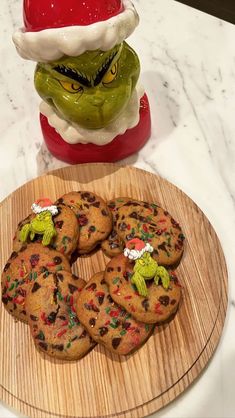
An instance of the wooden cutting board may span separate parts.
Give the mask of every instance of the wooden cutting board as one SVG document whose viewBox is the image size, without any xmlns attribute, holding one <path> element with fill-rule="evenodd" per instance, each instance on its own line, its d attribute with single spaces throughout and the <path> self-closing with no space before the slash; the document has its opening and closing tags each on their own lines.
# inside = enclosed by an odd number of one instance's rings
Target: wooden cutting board
<svg viewBox="0 0 235 418">
<path fill-rule="evenodd" d="M 15 408 L 25 415 L 36 418 L 59 417 L 119 417 L 132 418 L 145 416 L 156 411 L 173 400 L 189 386 L 205 367 L 215 350 L 222 332 L 227 306 L 227 271 L 223 253 L 215 232 L 206 217 L 193 201 L 177 188 L 162 178 L 138 169 L 111 164 L 89 164 L 62 168 L 32 181 L 17 190 L 2 202 L 0 208 L 0 253 L 1 266 L 2 270 L 12 250 L 12 239 L 18 222 L 30 213 L 31 203 L 40 197 L 49 197 L 54 200 L 66 192 L 74 190 L 89 190 L 101 195 L 105 199 L 110 199 L 116 196 L 126 196 L 158 203 L 168 210 L 181 225 L 186 237 L 185 250 L 181 264 L 177 269 L 177 273 L 183 286 L 183 299 L 177 314 L 169 324 L 157 327 L 153 335 L 141 349 L 131 356 L 121 357 L 111 354 L 100 345 L 80 361 L 71 363 L 54 360 L 36 351 L 30 336 L 28 326 L 13 319 L 1 305 L 0 314 L 0 371 L 1 399 L 7 404 Z M 96 272 L 104 269 L 108 260 L 100 250 L 90 257 L 80 258 L 72 268 L 87 280 Z"/>
</svg>

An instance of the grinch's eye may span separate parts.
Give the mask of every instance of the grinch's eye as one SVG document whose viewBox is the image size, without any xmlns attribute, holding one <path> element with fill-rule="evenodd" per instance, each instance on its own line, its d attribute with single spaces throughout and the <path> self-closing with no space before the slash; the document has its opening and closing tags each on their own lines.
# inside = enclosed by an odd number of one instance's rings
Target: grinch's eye
<svg viewBox="0 0 235 418">
<path fill-rule="evenodd" d="M 110 71 L 104 76 L 103 80 L 102 80 L 104 84 L 108 84 L 112 82 L 115 79 L 117 75 L 118 65 L 116 62 L 112 67 Z"/>
<path fill-rule="evenodd" d="M 67 82 L 63 81 L 60 80 L 59 82 L 62 87 L 67 91 L 74 94 L 79 92 L 83 92 L 83 88 L 80 84 L 76 83 Z"/>
</svg>

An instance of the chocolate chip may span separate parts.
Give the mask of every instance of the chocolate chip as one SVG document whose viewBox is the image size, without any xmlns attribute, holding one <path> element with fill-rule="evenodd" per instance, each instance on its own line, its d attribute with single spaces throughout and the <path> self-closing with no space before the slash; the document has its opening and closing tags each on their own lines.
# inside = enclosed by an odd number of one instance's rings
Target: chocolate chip
<svg viewBox="0 0 235 418">
<path fill-rule="evenodd" d="M 97 201 L 93 203 L 92 202 L 90 206 L 95 206 L 93 207 L 99 208 L 100 207 L 100 203 L 101 202 Z"/>
<path fill-rule="evenodd" d="M 57 315 L 57 312 L 52 311 L 48 316 L 47 318 L 50 323 L 54 323 L 56 319 Z"/>
<path fill-rule="evenodd" d="M 98 301 L 99 305 L 102 305 L 104 300 L 104 295 L 99 295 L 98 297 Z"/>
<path fill-rule="evenodd" d="M 61 264 L 62 262 L 62 261 L 61 257 L 57 256 L 53 258 L 54 263 L 57 265 Z"/>
<path fill-rule="evenodd" d="M 126 235 L 126 238 L 128 241 L 134 238 L 135 236 L 135 234 L 133 233 Z"/>
<path fill-rule="evenodd" d="M 91 197 L 87 198 L 87 200 L 90 204 L 91 203 L 95 202 L 95 198 L 96 200 L 95 196 L 89 196 Z M 98 202 L 97 201 L 97 203 L 98 203 Z"/>
<path fill-rule="evenodd" d="M 106 327 L 100 327 L 99 329 L 99 333 L 101 337 L 102 337 L 108 333 L 108 328 Z"/>
<path fill-rule="evenodd" d="M 147 299 L 145 299 L 141 302 L 143 303 L 141 303 L 145 310 L 147 312 L 149 308 L 149 300 Z"/>
<path fill-rule="evenodd" d="M 161 304 L 161 305 L 166 306 L 168 306 L 170 301 L 170 300 L 169 296 L 165 295 L 167 296 L 160 296 L 158 299 Z"/>
<path fill-rule="evenodd" d="M 25 245 L 27 244 L 23 245 L 19 251 L 20 253 L 24 252 L 27 248 L 27 245 Z"/>
<path fill-rule="evenodd" d="M 7 263 L 5 266 L 3 271 L 6 272 L 9 268 L 11 264 L 12 263 Z"/>
<path fill-rule="evenodd" d="M 92 225 L 89 227 L 89 232 L 93 233 L 94 232 L 96 231 L 96 227 Z"/>
<path fill-rule="evenodd" d="M 92 283 L 84 289 L 89 290 L 95 291 L 93 290 L 95 290 L 97 286 L 96 283 Z"/>
<path fill-rule="evenodd" d="M 18 255 L 19 254 L 15 251 L 13 252 L 12 253 L 10 257 L 10 261 L 11 260 L 15 259 Z"/>
<path fill-rule="evenodd" d="M 78 222 L 80 226 L 84 226 L 88 224 L 88 219 L 85 214 L 78 214 Z"/>
<path fill-rule="evenodd" d="M 131 325 L 131 323 L 129 322 L 124 322 L 122 326 L 123 328 L 127 330 Z M 126 313 L 125 310 L 124 312 Z"/>
<path fill-rule="evenodd" d="M 44 351 L 47 351 L 48 347 L 48 344 L 47 343 L 39 342 L 38 346 L 39 345 Z"/>
<path fill-rule="evenodd" d="M 31 320 L 34 321 L 38 321 L 38 317 L 35 316 L 31 314 L 30 317 Z"/>
<path fill-rule="evenodd" d="M 37 282 L 35 282 L 32 289 L 32 293 L 35 293 L 40 287 L 41 289 L 41 285 Z"/>
<path fill-rule="evenodd" d="M 121 266 L 117 267 L 117 271 L 120 272 L 121 272 L 121 267 L 119 267 Z"/>
<path fill-rule="evenodd" d="M 100 312 L 100 311 L 98 307 L 96 305 L 92 304 L 92 310 L 95 312 Z"/>
<path fill-rule="evenodd" d="M 64 349 L 64 344 L 53 344 L 52 347 L 52 349 L 54 349 L 58 351 L 63 351 Z"/>
<path fill-rule="evenodd" d="M 117 349 L 121 342 L 121 338 L 114 338 L 112 341 L 112 347 L 115 349 Z"/>
<path fill-rule="evenodd" d="M 175 305 L 176 301 L 175 299 L 172 299 L 170 303 L 171 305 Z"/>
<path fill-rule="evenodd" d="M 171 217 L 171 222 L 172 226 L 179 230 L 181 229 L 178 223 L 172 218 Z"/>
<path fill-rule="evenodd" d="M 138 219 L 138 215 L 137 212 L 132 212 L 129 216 L 129 217 L 134 219 Z"/>
<path fill-rule="evenodd" d="M 112 238 L 116 238 L 117 236 L 117 232 L 114 230 L 112 230 L 111 235 L 110 233 L 109 239 Z"/>
<path fill-rule="evenodd" d="M 56 202 L 56 204 L 63 204 L 64 201 L 63 198 L 59 198 Z"/>
<path fill-rule="evenodd" d="M 79 289 L 75 286 L 69 283 L 68 286 L 70 293 L 72 294 Z"/>
<path fill-rule="evenodd" d="M 106 210 L 102 209 L 101 213 L 102 213 L 103 216 L 108 216 L 108 214 Z"/>
<path fill-rule="evenodd" d="M 162 244 L 158 245 L 158 248 L 163 251 L 167 253 L 168 253 L 168 251 L 166 247 L 167 243 L 166 245 L 166 242 L 162 242 Z"/>
<path fill-rule="evenodd" d="M 60 281 L 63 282 L 64 281 L 64 277 L 62 273 L 55 273 L 54 276 L 55 279 Z"/>
<path fill-rule="evenodd" d="M 4 305 L 7 305 L 8 303 L 8 296 L 2 296 L 2 301 Z"/>
<path fill-rule="evenodd" d="M 121 231 L 125 231 L 127 227 L 127 224 L 125 222 L 121 222 L 123 223 L 120 223 L 118 227 Z"/>
<path fill-rule="evenodd" d="M 113 272 L 114 270 L 115 269 L 111 267 L 107 267 L 107 272 Z"/>
<path fill-rule="evenodd" d="M 20 287 L 20 288 L 17 289 L 17 294 L 25 298 L 26 296 L 26 290 L 25 290 Z"/>
<path fill-rule="evenodd" d="M 114 302 L 111 296 L 112 295 L 107 295 L 107 299 L 110 304 L 113 304 Z"/>
<path fill-rule="evenodd" d="M 61 315 L 59 316 L 58 317 L 58 318 L 64 321 L 66 320 L 66 317 L 62 315 Z"/>
<path fill-rule="evenodd" d="M 64 223 L 64 221 L 63 220 L 55 222 L 55 228 L 61 229 Z"/>
<path fill-rule="evenodd" d="M 38 263 L 40 258 L 39 254 L 32 254 L 30 257 L 30 262 L 33 269 Z"/>
<path fill-rule="evenodd" d="M 90 326 L 93 327 L 94 327 L 96 323 L 96 319 L 95 318 L 91 318 L 89 321 Z"/>
<path fill-rule="evenodd" d="M 99 312 L 98 306 L 97 308 L 94 304 L 91 304 L 85 303 L 84 306 L 87 310 L 93 310 L 95 312 Z"/>
</svg>

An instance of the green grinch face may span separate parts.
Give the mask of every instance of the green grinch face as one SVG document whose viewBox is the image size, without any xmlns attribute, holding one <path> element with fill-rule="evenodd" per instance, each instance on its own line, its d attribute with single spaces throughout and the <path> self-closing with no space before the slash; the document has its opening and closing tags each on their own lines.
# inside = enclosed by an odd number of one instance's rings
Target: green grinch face
<svg viewBox="0 0 235 418">
<path fill-rule="evenodd" d="M 106 52 L 98 51 L 88 51 L 77 57 L 64 57 L 60 60 L 48 63 L 39 63 L 36 68 L 35 75 L 35 87 L 42 99 L 52 106 L 58 115 L 67 121 L 75 123 L 85 128 L 92 129 L 97 129 L 105 127 L 115 120 L 120 114 L 129 101 L 138 79 L 140 70 L 140 66 L 137 54 L 125 42 Z"/>
</svg>

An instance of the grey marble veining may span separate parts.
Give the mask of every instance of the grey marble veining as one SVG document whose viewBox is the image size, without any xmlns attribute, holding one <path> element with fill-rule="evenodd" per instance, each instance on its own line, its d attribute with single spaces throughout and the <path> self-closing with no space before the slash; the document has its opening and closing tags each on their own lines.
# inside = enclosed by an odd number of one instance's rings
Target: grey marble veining
<svg viewBox="0 0 235 418">
<path fill-rule="evenodd" d="M 235 26 L 202 13 L 172 0 L 135 0 L 134 2 L 140 15 L 140 25 L 128 41 L 134 48 L 140 57 L 142 67 L 141 78 L 150 100 L 152 120 L 152 137 L 140 152 L 123 161 L 124 164 L 130 164 L 158 174 L 167 179 L 179 187 L 193 199 L 207 216 L 218 234 L 226 257 L 230 282 L 229 291 L 229 307 L 224 332 L 218 348 L 208 367 L 195 384 L 178 399 L 160 412 L 156 413 L 154 417 L 211 418 L 234 417 L 235 413 L 234 387 L 235 383 L 235 336 L 234 332 L 235 314 L 235 234 L 235 119 L 234 115 L 235 101 Z M 0 107 L 1 111 L 0 120 L 1 131 L 0 142 L 0 200 L 29 180 L 46 172 L 66 165 L 50 155 L 44 144 L 39 124 L 38 109 L 40 100 L 33 86 L 34 63 L 22 60 L 17 54 L 11 39 L 13 31 L 22 25 L 22 1 L 18 0 L 11 1 L 1 0 L 0 27 L 2 41 L 0 49 Z M 18 415 L 2 405 L 0 409 L 0 417 L 14 417 Z"/>
</svg>

